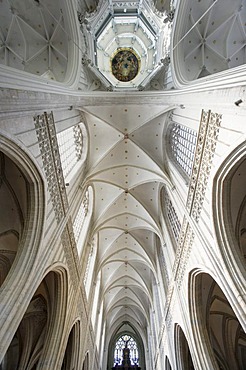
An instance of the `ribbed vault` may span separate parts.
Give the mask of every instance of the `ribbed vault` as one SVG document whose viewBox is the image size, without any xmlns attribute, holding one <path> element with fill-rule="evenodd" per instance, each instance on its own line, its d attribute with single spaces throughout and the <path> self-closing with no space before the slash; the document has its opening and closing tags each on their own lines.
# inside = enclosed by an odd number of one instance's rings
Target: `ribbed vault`
<svg viewBox="0 0 246 370">
<path fill-rule="evenodd" d="M 66 81 L 69 55 L 72 51 L 71 37 L 73 36 L 69 25 L 67 7 L 66 2 L 57 0 L 51 2 L 44 0 L 40 1 L 22 0 L 24 1 L 12 0 L 3 0 L 1 6 L 0 25 L 0 63 L 10 67 L 34 74 L 49 79 L 61 82 Z"/>
<path fill-rule="evenodd" d="M 146 341 L 150 312 L 153 308 L 153 295 L 152 286 L 157 283 L 156 264 L 156 238 L 162 239 L 160 217 L 162 213 L 160 201 L 160 190 L 163 184 L 169 184 L 164 167 L 163 131 L 165 126 L 169 110 L 169 106 L 146 106 L 142 107 L 118 105 L 113 108 L 100 105 L 96 107 L 85 107 L 85 113 L 90 141 L 88 168 L 85 185 L 93 185 L 95 197 L 91 237 L 98 241 L 96 267 L 97 274 L 101 276 L 101 286 L 99 308 L 103 301 L 104 316 L 110 336 L 110 328 L 120 325 L 124 322 L 128 322 L 139 331 Z"/>
<path fill-rule="evenodd" d="M 245 48 L 246 44 L 245 17 L 246 6 L 245 1 L 237 0 L 233 1 L 227 0 L 211 0 L 204 3 L 199 0 L 197 1 L 186 0 L 180 4 L 180 12 L 182 12 L 182 20 L 176 30 L 174 37 L 174 54 L 178 57 L 176 65 L 176 72 L 180 73 L 181 80 L 189 81 L 208 76 L 221 71 L 241 65 L 245 63 Z"/>
</svg>

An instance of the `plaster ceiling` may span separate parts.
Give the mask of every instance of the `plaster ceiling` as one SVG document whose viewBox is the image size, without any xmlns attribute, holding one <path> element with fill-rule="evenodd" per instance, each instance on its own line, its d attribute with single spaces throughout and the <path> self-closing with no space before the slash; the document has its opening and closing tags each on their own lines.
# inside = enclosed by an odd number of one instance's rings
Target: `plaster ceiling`
<svg viewBox="0 0 246 370">
<path fill-rule="evenodd" d="M 141 106 L 130 105 L 126 106 L 122 104 L 114 107 L 107 106 L 85 107 L 86 118 L 90 143 L 86 183 L 93 186 L 95 194 L 92 233 L 92 239 L 98 240 L 98 250 L 96 266 L 97 274 L 101 274 L 101 298 L 103 302 L 106 321 L 109 328 L 118 323 L 128 322 L 144 331 L 146 330 L 153 299 L 152 284 L 157 284 L 156 273 L 156 238 L 162 239 L 160 221 L 162 213 L 160 203 L 160 190 L 163 185 L 168 183 L 164 167 L 163 132 L 169 110 L 169 106 Z"/>
<path fill-rule="evenodd" d="M 227 0 L 211 0 L 204 3 L 199 0 L 194 1 L 188 0 L 182 4 L 182 20 L 178 30 L 176 32 L 174 39 L 174 54 L 178 53 L 178 61 L 180 70 L 185 80 L 194 80 L 203 77 L 231 68 L 238 66 L 246 62 L 245 50 L 246 44 L 246 25 L 245 21 L 246 13 L 246 0 L 237 0 L 233 1 Z"/>
<path fill-rule="evenodd" d="M 66 31 L 67 24 L 66 13 L 66 4 L 58 0 L 51 1 L 43 0 L 39 5 L 39 1 L 25 0 L 1 0 L 0 25 L 0 63 L 7 66 L 61 82 L 65 80 L 67 70 L 68 58 L 68 39 Z"/>
</svg>

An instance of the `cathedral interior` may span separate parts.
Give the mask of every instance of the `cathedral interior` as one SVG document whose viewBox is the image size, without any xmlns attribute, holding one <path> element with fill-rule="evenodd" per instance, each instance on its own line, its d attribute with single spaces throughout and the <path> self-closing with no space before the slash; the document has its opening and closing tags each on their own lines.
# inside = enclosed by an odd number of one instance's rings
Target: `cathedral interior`
<svg viewBox="0 0 246 370">
<path fill-rule="evenodd" d="M 246 0 L 0 0 L 0 370 L 246 370 L 246 53 Z"/>
</svg>

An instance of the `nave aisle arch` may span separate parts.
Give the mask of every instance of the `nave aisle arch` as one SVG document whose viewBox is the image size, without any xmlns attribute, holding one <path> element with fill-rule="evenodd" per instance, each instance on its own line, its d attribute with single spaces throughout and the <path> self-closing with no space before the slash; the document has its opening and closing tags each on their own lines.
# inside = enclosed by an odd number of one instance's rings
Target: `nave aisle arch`
<svg viewBox="0 0 246 370">
<path fill-rule="evenodd" d="M 174 336 L 175 344 L 176 360 L 177 368 L 181 370 L 193 370 L 195 369 L 193 363 L 190 351 L 188 342 L 183 330 L 179 324 L 175 324 L 174 327 Z"/>
<path fill-rule="evenodd" d="M 41 245 L 46 207 L 39 207 L 39 204 L 46 204 L 46 194 L 44 186 L 44 180 L 40 170 L 34 160 L 20 142 L 16 141 L 6 135 L 0 134 L 0 150 L 2 153 L 2 159 L 8 160 L 8 171 L 11 170 L 7 176 L 10 181 L 4 181 L 6 185 L 5 197 L 9 193 L 14 201 L 9 203 L 16 204 L 12 210 L 16 207 L 16 212 L 17 219 L 22 213 L 22 224 L 19 242 L 10 244 L 13 247 L 11 251 L 13 256 L 16 255 L 14 261 L 4 258 L 3 270 L 1 271 L 3 280 L 2 283 L 0 297 L 4 308 L 0 314 L 1 328 L 0 335 L 3 352 L 5 353 L 11 341 L 10 337 L 5 335 L 6 332 L 14 332 L 22 316 L 21 310 L 16 310 L 16 303 L 22 305 L 25 294 L 31 297 L 26 283 L 33 269 L 34 263 Z M 8 237 L 18 236 L 14 230 L 16 228 L 11 226 L 8 233 L 8 223 L 4 227 L 1 234 L 9 244 Z M 9 321 L 5 320 L 5 316 L 14 316 L 14 320 Z M 19 297 L 18 302 L 12 299 L 13 296 Z M 6 246 L 3 242 L 2 247 L 6 250 Z M 4 176 L 6 179 L 5 169 Z M 19 181 L 19 175 L 21 183 Z"/>
<path fill-rule="evenodd" d="M 81 345 L 80 340 L 80 322 L 78 319 L 73 325 L 70 331 L 67 339 L 66 348 L 62 364 L 61 370 L 68 370 L 77 368 L 79 366 L 80 346 Z"/>
<path fill-rule="evenodd" d="M 59 343 L 62 339 L 67 307 L 67 297 L 68 291 L 67 274 L 64 268 L 55 264 L 53 269 L 51 268 L 47 270 L 45 275 L 36 290 L 17 328 L 13 338 L 6 352 L 1 364 L 3 370 L 7 369 L 16 370 L 20 368 L 31 369 L 42 369 L 44 364 L 51 368 L 55 368 L 59 362 Z"/>
<path fill-rule="evenodd" d="M 208 370 L 212 369 L 217 370 L 221 369 L 226 370 L 232 369 L 239 370 L 243 370 L 246 348 L 246 334 L 241 325 L 235 311 L 230 302 L 233 302 L 233 298 L 230 295 L 228 288 L 221 289 L 221 281 L 218 285 L 216 281 L 216 276 L 213 276 L 212 272 L 199 269 L 195 269 L 190 272 L 189 281 L 189 307 L 192 325 L 191 329 L 194 337 L 194 349 L 197 361 L 203 365 L 204 369 Z M 244 327 L 245 323 L 241 321 Z"/>
<path fill-rule="evenodd" d="M 245 296 L 246 253 L 245 240 L 246 210 L 246 194 L 245 190 L 246 180 L 246 162 L 245 141 L 229 154 L 218 169 L 214 178 L 212 194 L 212 205 L 214 232 L 217 240 L 217 244 L 220 250 L 221 255 L 228 272 L 235 283 L 239 290 L 238 295 Z"/>
</svg>

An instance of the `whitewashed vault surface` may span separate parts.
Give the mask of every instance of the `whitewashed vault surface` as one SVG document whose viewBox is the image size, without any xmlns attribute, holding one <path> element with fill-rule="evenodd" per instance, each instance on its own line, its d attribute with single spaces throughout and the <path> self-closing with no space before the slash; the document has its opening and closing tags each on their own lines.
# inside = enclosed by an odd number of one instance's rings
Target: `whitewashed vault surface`
<svg viewBox="0 0 246 370">
<path fill-rule="evenodd" d="M 116 105 L 112 111 L 112 106 L 85 107 L 90 140 L 88 171 L 84 185 L 93 185 L 95 198 L 91 243 L 98 241 L 97 272 L 101 279 L 101 300 L 99 307 L 103 301 L 108 329 L 113 328 L 123 322 L 129 321 L 144 336 L 144 331 L 148 325 L 151 310 L 153 306 L 153 285 L 158 284 L 156 270 L 156 242 L 158 238 L 162 243 L 161 220 L 162 215 L 160 193 L 163 184 L 169 184 L 164 167 L 163 132 L 169 108 L 168 106 L 149 106 L 125 105 Z"/>
</svg>

